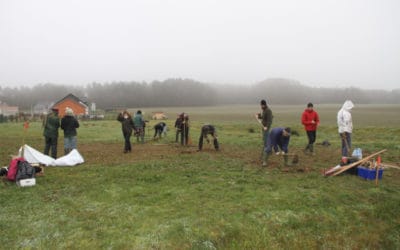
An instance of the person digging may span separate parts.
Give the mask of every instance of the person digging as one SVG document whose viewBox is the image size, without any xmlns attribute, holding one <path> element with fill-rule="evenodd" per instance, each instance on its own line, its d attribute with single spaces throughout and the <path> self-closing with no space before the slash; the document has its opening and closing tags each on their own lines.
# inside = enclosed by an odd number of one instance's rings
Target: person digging
<svg viewBox="0 0 400 250">
<path fill-rule="evenodd" d="M 289 163 L 288 147 L 289 145 L 291 129 L 288 127 L 285 128 L 281 127 L 276 127 L 278 128 L 273 128 L 270 132 L 268 137 L 267 144 L 264 150 L 265 151 L 265 155 L 262 164 L 263 167 L 267 167 L 268 158 L 269 158 L 272 153 L 272 148 L 278 154 L 280 150 L 282 155 L 283 153 L 284 162 L 285 166 L 289 166 L 293 165 Z"/>
</svg>

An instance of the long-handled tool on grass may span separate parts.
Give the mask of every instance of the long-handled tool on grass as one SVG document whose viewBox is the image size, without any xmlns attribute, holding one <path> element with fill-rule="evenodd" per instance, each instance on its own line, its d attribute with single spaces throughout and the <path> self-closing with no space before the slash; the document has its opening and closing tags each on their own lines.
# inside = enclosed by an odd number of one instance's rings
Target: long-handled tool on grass
<svg viewBox="0 0 400 250">
<path fill-rule="evenodd" d="M 399 169 L 400 171 L 400 167 L 398 166 L 386 164 L 382 164 L 382 167 L 392 168 Z"/>
<path fill-rule="evenodd" d="M 385 149 L 370 155 L 358 161 L 345 166 L 342 166 L 338 171 L 331 175 L 334 176 L 335 176 L 349 169 L 359 165 L 380 154 L 385 152 L 387 150 Z"/>
</svg>

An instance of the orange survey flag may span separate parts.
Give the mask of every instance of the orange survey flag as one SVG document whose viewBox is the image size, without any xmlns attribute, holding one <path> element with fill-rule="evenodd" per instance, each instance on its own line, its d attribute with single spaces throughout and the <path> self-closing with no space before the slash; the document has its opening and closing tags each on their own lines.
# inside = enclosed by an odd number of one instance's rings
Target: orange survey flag
<svg viewBox="0 0 400 250">
<path fill-rule="evenodd" d="M 26 131 L 29 127 L 29 122 L 27 121 L 25 121 L 23 125 L 23 126 Z"/>
<path fill-rule="evenodd" d="M 377 158 L 377 166 L 379 167 L 381 164 L 381 158 L 380 154 Z"/>
</svg>

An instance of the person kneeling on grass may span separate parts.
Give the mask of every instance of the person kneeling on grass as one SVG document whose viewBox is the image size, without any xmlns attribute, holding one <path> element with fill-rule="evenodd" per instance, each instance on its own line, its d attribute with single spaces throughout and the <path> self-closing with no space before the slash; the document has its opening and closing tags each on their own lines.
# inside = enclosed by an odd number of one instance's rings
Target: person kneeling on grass
<svg viewBox="0 0 400 250">
<path fill-rule="evenodd" d="M 288 149 L 290 138 L 291 129 L 288 127 L 285 128 L 281 127 L 276 127 L 278 128 L 273 128 L 268 135 L 267 144 L 264 150 L 265 150 L 265 154 L 266 156 L 262 164 L 263 168 L 267 166 L 267 161 L 272 152 L 272 148 L 276 152 L 280 152 L 277 150 L 281 150 L 283 155 L 284 159 L 285 166 L 289 166 L 288 159 Z"/>
<path fill-rule="evenodd" d="M 204 125 L 201 130 L 201 134 L 199 140 L 198 151 L 201 151 L 203 146 L 203 139 L 206 139 L 207 143 L 210 143 L 210 141 L 208 137 L 208 135 L 211 135 L 213 137 L 213 141 L 214 147 L 218 152 L 219 148 L 218 140 L 215 127 L 212 125 Z"/>
</svg>

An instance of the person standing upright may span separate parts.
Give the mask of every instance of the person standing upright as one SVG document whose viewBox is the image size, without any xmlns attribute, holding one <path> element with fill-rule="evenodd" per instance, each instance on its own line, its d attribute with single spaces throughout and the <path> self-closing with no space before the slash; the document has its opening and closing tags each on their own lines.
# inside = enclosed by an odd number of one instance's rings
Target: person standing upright
<svg viewBox="0 0 400 250">
<path fill-rule="evenodd" d="M 343 105 L 341 109 L 338 112 L 337 117 L 338 131 L 341 138 L 342 146 L 342 157 L 346 157 L 349 156 L 351 145 L 351 139 L 353 127 L 352 116 L 351 111 L 354 106 L 354 105 L 351 100 L 346 100 Z"/>
<path fill-rule="evenodd" d="M 142 112 L 141 110 L 138 110 L 135 115 L 133 119 L 134 127 L 135 131 L 135 135 L 137 139 L 137 142 L 139 142 L 139 137 L 142 144 L 144 143 L 144 139 L 145 131 L 144 132 L 145 126 L 145 121 L 143 117 Z"/>
<path fill-rule="evenodd" d="M 124 151 L 122 152 L 126 153 L 131 152 L 132 149 L 131 146 L 130 138 L 132 134 L 134 124 L 132 118 L 131 114 L 126 110 L 118 114 L 117 119 L 120 123 L 121 122 L 123 136 L 124 136 L 125 143 L 124 146 Z"/>
<path fill-rule="evenodd" d="M 57 158 L 57 150 L 58 134 L 58 130 L 60 126 L 60 121 L 58 115 L 58 109 L 56 108 L 52 108 L 51 111 L 53 111 L 44 118 L 43 127 L 44 129 L 43 134 L 45 138 L 45 143 L 44 154 L 48 156 L 51 149 L 51 157 L 55 159 Z"/>
<path fill-rule="evenodd" d="M 258 119 L 262 126 L 263 145 L 262 152 L 262 165 L 266 167 L 266 163 L 267 155 L 264 150 L 267 145 L 267 142 L 270 130 L 272 124 L 273 116 L 271 109 L 267 106 L 267 102 L 264 99 L 260 101 L 260 104 L 262 112 L 257 114 L 256 115 L 256 119 Z"/>
<path fill-rule="evenodd" d="M 67 107 L 65 111 L 65 115 L 61 120 L 61 129 L 64 130 L 64 154 L 66 155 L 72 150 L 77 148 L 77 133 L 76 129 L 79 128 L 79 123 L 77 119 L 75 117 L 72 109 L 68 107 Z"/>
<path fill-rule="evenodd" d="M 310 152 L 308 153 L 314 154 L 314 144 L 316 140 L 316 132 L 320 122 L 318 113 L 314 110 L 313 105 L 311 102 L 307 104 L 307 107 L 302 114 L 301 121 L 306 131 L 308 139 L 308 143 L 304 151 L 306 153 Z"/>
<path fill-rule="evenodd" d="M 181 132 L 181 128 L 183 120 L 183 116 L 182 118 L 180 114 L 179 115 L 178 113 L 177 118 L 175 122 L 175 125 L 174 125 L 176 132 L 175 142 L 178 143 L 179 139 L 179 136 Z"/>
<path fill-rule="evenodd" d="M 180 116 L 180 121 L 181 119 L 180 125 L 179 132 L 180 130 L 181 141 L 181 145 L 188 145 L 189 143 L 189 130 L 190 126 L 189 121 L 189 115 L 186 113 L 181 113 Z"/>
</svg>

